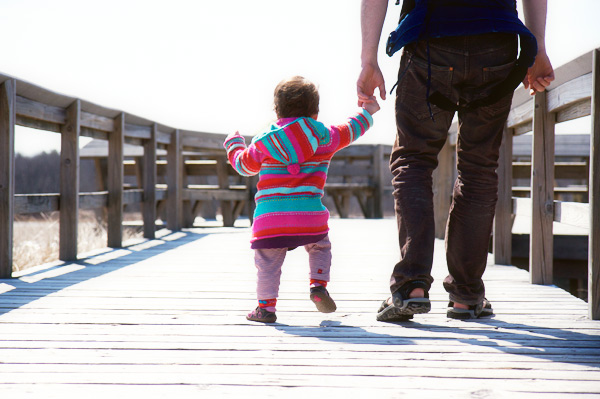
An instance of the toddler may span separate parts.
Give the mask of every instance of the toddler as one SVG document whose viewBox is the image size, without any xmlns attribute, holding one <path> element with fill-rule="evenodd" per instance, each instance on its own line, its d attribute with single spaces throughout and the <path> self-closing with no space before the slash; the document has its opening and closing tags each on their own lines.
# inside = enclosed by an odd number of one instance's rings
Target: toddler
<svg viewBox="0 0 600 399">
<path fill-rule="evenodd" d="M 287 251 L 302 245 L 308 253 L 310 270 L 310 298 L 320 312 L 328 313 L 336 311 L 336 305 L 326 289 L 327 283 L 330 279 L 331 245 L 328 236 L 328 223 L 329 213 L 322 201 L 329 163 L 335 152 L 345 147 L 363 135 L 373 123 L 372 115 L 380 109 L 374 97 L 344 124 L 327 128 L 323 123 L 317 121 L 319 109 L 319 94 L 316 85 L 302 77 L 296 76 L 279 82 L 274 91 L 274 106 L 278 120 L 266 131 L 255 136 L 247 148 L 243 137 L 237 132 L 229 135 L 224 142 L 230 164 L 242 176 L 259 175 L 255 200 L 256 204 L 252 229 L 251 248 L 255 249 L 255 264 L 257 268 L 257 290 L 258 306 L 245 317 L 251 321 L 270 323 L 276 322 L 276 305 L 280 283 L 281 269 Z"/>
</svg>

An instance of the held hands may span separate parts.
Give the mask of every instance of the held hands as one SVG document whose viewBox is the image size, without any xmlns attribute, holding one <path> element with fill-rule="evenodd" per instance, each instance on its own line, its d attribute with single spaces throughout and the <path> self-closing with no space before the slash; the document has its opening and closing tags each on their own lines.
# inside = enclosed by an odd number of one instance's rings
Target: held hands
<svg viewBox="0 0 600 399">
<path fill-rule="evenodd" d="M 537 54 L 534 64 L 529 69 L 523 81 L 524 88 L 530 90 L 530 95 L 534 95 L 538 92 L 541 92 L 545 90 L 555 78 L 553 68 L 545 51 L 542 51 Z"/>
<path fill-rule="evenodd" d="M 370 115 L 374 115 L 376 112 L 380 110 L 380 107 L 375 96 L 372 96 L 367 99 L 362 101 L 362 108 L 364 108 Z"/>
<path fill-rule="evenodd" d="M 358 106 L 363 107 L 367 104 L 374 102 L 378 108 L 375 112 L 379 109 L 379 106 L 374 95 L 375 89 L 378 88 L 380 97 L 382 100 L 386 100 L 386 95 L 385 84 L 382 72 L 377 64 L 365 63 L 362 68 L 357 83 Z M 365 107 L 366 110 L 371 113 L 369 109 Z"/>
</svg>

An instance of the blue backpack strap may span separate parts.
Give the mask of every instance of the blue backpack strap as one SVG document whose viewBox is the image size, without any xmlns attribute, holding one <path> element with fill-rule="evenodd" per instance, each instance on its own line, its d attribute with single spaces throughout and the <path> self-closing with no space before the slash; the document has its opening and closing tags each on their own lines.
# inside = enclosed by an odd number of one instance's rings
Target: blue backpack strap
<svg viewBox="0 0 600 399">
<path fill-rule="evenodd" d="M 427 96 L 427 101 L 445 110 L 454 111 L 463 108 L 475 108 L 495 103 L 515 89 L 522 81 L 533 62 L 537 53 L 537 42 L 533 35 L 518 18 L 515 0 L 407 0 L 403 4 L 403 12 L 398 26 L 389 36 L 386 48 L 387 54 L 391 56 L 407 44 L 421 40 L 440 37 L 471 35 L 494 32 L 514 33 L 519 35 L 521 49 L 514 67 L 509 74 L 506 79 L 496 85 L 487 97 L 466 103 L 462 102 L 456 103 L 437 92 Z"/>
</svg>

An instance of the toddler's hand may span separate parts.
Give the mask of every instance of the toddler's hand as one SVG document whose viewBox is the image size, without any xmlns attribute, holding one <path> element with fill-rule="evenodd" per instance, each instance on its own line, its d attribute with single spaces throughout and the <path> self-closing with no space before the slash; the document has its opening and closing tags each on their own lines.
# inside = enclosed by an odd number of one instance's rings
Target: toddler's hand
<svg viewBox="0 0 600 399">
<path fill-rule="evenodd" d="M 243 138 L 244 137 L 240 135 L 239 131 L 237 131 L 235 132 L 230 134 L 226 137 L 225 142 L 227 142 L 232 139 L 234 138 L 241 137 Z"/>
<path fill-rule="evenodd" d="M 377 101 L 375 96 L 371 96 L 368 101 L 363 101 L 362 107 L 368 112 L 372 115 L 376 113 L 376 112 L 380 110 L 380 107 Z"/>
<path fill-rule="evenodd" d="M 228 151 L 229 151 L 233 148 L 239 146 L 245 147 L 245 141 L 238 131 L 234 132 L 236 133 L 232 133 L 227 136 L 223 144 L 224 148 Z"/>
</svg>

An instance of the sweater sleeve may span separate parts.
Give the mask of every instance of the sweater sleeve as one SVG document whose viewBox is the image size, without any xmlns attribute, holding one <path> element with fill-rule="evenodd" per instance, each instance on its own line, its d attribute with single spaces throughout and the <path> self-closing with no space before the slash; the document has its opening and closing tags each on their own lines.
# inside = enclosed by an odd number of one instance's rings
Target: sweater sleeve
<svg viewBox="0 0 600 399">
<path fill-rule="evenodd" d="M 337 138 L 337 148 L 334 150 L 337 151 L 347 146 L 362 136 L 373 124 L 373 119 L 369 112 L 363 109 L 361 111 L 347 120 L 345 124 L 330 127 L 332 138 Z"/>
<path fill-rule="evenodd" d="M 252 176 L 258 174 L 262 162 L 264 157 L 260 151 L 252 144 L 247 148 L 243 137 L 237 133 L 227 137 L 224 143 L 228 159 L 233 168 L 242 176 Z"/>
</svg>

